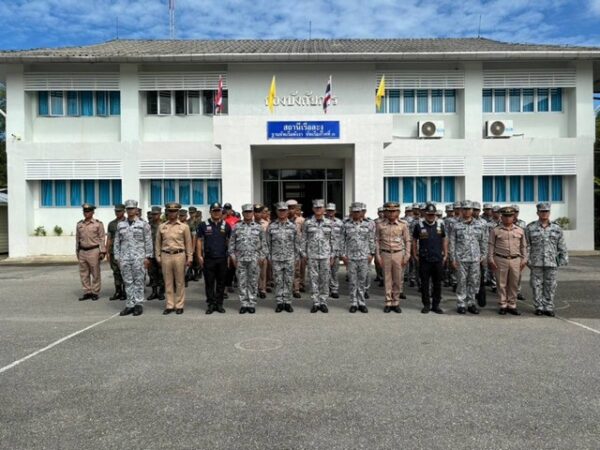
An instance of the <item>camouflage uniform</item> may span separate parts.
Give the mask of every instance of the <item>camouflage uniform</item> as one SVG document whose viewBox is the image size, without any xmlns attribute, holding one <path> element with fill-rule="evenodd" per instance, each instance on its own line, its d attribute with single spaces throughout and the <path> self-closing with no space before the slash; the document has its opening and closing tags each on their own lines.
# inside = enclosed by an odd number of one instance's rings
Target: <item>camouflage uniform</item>
<svg viewBox="0 0 600 450">
<path fill-rule="evenodd" d="M 340 253 L 336 253 L 334 256 L 334 261 L 331 267 L 330 279 L 329 286 L 331 294 L 339 294 L 339 282 L 338 278 L 339 264 Z M 338 242 L 341 240 L 343 223 L 341 219 L 334 217 L 336 218 L 330 219 L 335 237 Z"/>
<path fill-rule="evenodd" d="M 457 277 L 457 307 L 460 308 L 475 306 L 475 299 L 480 287 L 480 267 L 481 261 L 485 259 L 487 255 L 487 237 L 486 230 L 478 219 L 473 219 L 468 223 L 464 220 L 458 220 L 454 222 L 450 236 L 449 247 L 450 259 L 454 262 L 458 262 Z"/>
<path fill-rule="evenodd" d="M 273 276 L 275 284 L 275 297 L 278 304 L 291 304 L 294 278 L 295 263 L 299 249 L 299 236 L 297 232 L 297 228 L 291 221 L 287 220 L 283 222 L 276 220 L 269 224 L 266 234 L 267 256 L 272 265 Z"/>
<path fill-rule="evenodd" d="M 530 282 L 534 296 L 533 300 L 536 310 L 549 311 L 554 311 L 554 299 L 557 283 L 557 268 L 568 264 L 568 253 L 562 229 L 558 224 L 551 222 L 544 228 L 539 221 L 534 221 L 525 227 L 525 233 L 529 252 Z"/>
<path fill-rule="evenodd" d="M 123 280 L 118 262 L 114 259 L 114 244 L 116 236 L 117 228 L 120 221 L 126 220 L 125 216 L 122 220 L 115 219 L 108 223 L 107 234 L 110 239 L 112 244 L 107 250 L 107 251 L 110 256 L 110 267 L 113 273 L 114 282 L 116 293 L 124 293 L 124 287 Z"/>
<path fill-rule="evenodd" d="M 236 270 L 239 286 L 239 296 L 242 307 L 253 308 L 256 304 L 256 300 L 259 274 L 260 270 L 259 265 L 259 260 L 265 258 L 267 253 L 265 242 L 264 233 L 262 226 L 252 220 L 251 222 L 240 221 L 232 231 L 229 243 L 229 255 L 235 257 L 238 264 Z"/>
<path fill-rule="evenodd" d="M 145 273 L 144 260 L 153 257 L 153 245 L 150 224 L 137 218 L 130 224 L 127 219 L 119 223 L 117 229 L 114 244 L 114 257 L 119 263 L 127 295 L 126 307 L 131 308 L 144 302 Z"/>
<path fill-rule="evenodd" d="M 444 279 L 445 277 L 445 286 L 455 286 L 457 282 L 456 277 L 456 273 L 448 261 L 445 270 Z M 445 229 L 448 237 L 452 236 L 452 231 L 459 218 L 452 216 L 454 217 L 445 217 L 443 220 Z"/>
<path fill-rule="evenodd" d="M 308 265 L 311 290 L 311 298 L 315 306 L 327 305 L 327 300 L 329 292 L 330 264 L 330 259 L 337 253 L 337 244 L 331 221 L 326 218 L 318 220 L 313 217 L 304 221 L 302 228 L 300 251 L 302 257 L 308 259 Z"/>
<path fill-rule="evenodd" d="M 356 221 L 351 220 L 344 223 L 342 233 L 341 248 L 340 253 L 344 256 L 348 258 L 348 267 L 350 295 L 350 300 L 351 306 L 365 306 L 365 301 L 366 280 L 369 267 L 369 256 L 375 255 L 375 229 L 372 222 L 368 222 L 364 220 Z"/>
</svg>

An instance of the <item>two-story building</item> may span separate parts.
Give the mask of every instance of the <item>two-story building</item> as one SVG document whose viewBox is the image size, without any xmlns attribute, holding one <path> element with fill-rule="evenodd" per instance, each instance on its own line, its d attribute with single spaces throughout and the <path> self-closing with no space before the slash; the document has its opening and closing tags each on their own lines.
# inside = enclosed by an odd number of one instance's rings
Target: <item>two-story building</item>
<svg viewBox="0 0 600 450">
<path fill-rule="evenodd" d="M 237 209 L 243 203 L 298 199 L 308 212 L 313 197 L 335 202 L 343 214 L 353 200 L 365 202 L 372 217 L 384 201 L 447 203 L 465 198 L 498 204 L 518 204 L 526 222 L 535 219 L 535 202 L 552 201 L 554 218 L 565 217 L 571 222 L 566 233 L 570 249 L 593 249 L 593 146 L 594 138 L 593 91 L 600 91 L 600 48 L 501 43 L 485 39 L 394 39 L 386 40 L 330 40 L 152 41 L 120 40 L 84 47 L 0 52 L 0 76 L 7 88 L 7 148 L 8 156 L 10 257 L 73 253 L 73 235 L 84 201 L 97 204 L 96 216 L 106 223 L 113 217 L 112 205 L 127 198 L 138 199 L 143 210 L 173 200 L 205 210 L 211 201 L 231 202 Z M 333 101 L 324 114 L 322 102 L 330 78 Z M 215 102 L 221 79 L 224 110 L 215 115 Z M 273 112 L 266 106 L 273 76 L 276 84 Z M 386 92 L 378 109 L 374 97 L 383 77 Z M 44 226 L 47 237 L 34 236 L 35 228 Z M 65 231 L 62 237 L 52 236 L 56 224 Z"/>
</svg>

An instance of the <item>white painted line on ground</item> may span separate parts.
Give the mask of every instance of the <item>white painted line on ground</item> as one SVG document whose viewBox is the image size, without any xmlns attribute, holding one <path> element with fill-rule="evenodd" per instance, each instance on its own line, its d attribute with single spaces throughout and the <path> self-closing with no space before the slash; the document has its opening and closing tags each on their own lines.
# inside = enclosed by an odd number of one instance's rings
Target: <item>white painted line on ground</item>
<svg viewBox="0 0 600 450">
<path fill-rule="evenodd" d="M 557 316 L 558 319 L 565 321 L 572 324 L 580 327 L 587 330 L 600 335 L 600 330 L 595 329 L 582 324 L 578 322 L 567 319 Z"/>
<path fill-rule="evenodd" d="M 46 351 L 76 336 L 109 320 L 119 315 L 119 312 L 109 317 L 86 327 L 80 330 L 70 334 L 52 343 L 47 346 L 36 351 L 4 367 L 0 368 L 0 373 L 2 373 L 37 355 Z"/>
</svg>

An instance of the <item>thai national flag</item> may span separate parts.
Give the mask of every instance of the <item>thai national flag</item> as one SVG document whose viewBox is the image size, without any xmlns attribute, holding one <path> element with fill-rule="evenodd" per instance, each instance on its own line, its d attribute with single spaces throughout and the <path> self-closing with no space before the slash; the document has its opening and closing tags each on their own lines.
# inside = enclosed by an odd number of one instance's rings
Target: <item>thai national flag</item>
<svg viewBox="0 0 600 450">
<path fill-rule="evenodd" d="M 327 108 L 331 105 L 332 95 L 332 77 L 330 76 L 326 87 L 325 94 L 323 102 L 323 107 L 324 113 L 327 113 Z"/>
<path fill-rule="evenodd" d="M 219 78 L 217 94 L 215 100 L 215 113 L 221 113 L 223 108 L 223 82 L 222 77 L 220 74 Z"/>
</svg>

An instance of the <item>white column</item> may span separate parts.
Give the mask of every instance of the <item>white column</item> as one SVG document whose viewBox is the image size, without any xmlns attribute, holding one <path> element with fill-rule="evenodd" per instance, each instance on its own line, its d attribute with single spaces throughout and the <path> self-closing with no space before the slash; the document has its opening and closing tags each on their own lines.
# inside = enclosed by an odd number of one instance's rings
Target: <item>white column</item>
<svg viewBox="0 0 600 450">
<path fill-rule="evenodd" d="M 252 203 L 255 196 L 253 190 L 253 169 L 251 149 L 248 145 L 230 143 L 222 145 L 221 153 L 222 167 L 222 202 L 227 203 L 231 203 L 234 209 L 239 211 L 242 204 L 248 203 Z"/>
<path fill-rule="evenodd" d="M 463 135 L 465 139 L 482 139 L 482 132 L 483 128 L 482 117 L 482 101 L 483 79 L 483 71 L 481 62 L 466 62 L 464 66 L 465 72 L 465 86 L 462 106 L 463 122 Z"/>
<path fill-rule="evenodd" d="M 370 217 L 377 217 L 377 208 L 383 204 L 383 143 L 371 142 L 356 142 L 354 149 L 354 199 L 350 201 L 356 201 L 366 203 L 368 208 L 367 215 Z"/>
<path fill-rule="evenodd" d="M 592 61 L 578 61 L 576 64 L 575 112 L 576 128 L 576 137 L 595 137 L 595 119 L 593 103 L 593 87 L 594 83 L 593 70 L 593 65 Z"/>
<path fill-rule="evenodd" d="M 139 175 L 139 170 L 138 149 L 140 148 L 141 140 L 140 100 L 138 70 L 137 65 L 133 64 L 120 64 L 121 114 L 120 118 L 121 124 L 122 168 L 123 172 L 122 181 L 123 201 L 130 199 L 134 199 L 141 203 Z"/>
</svg>

